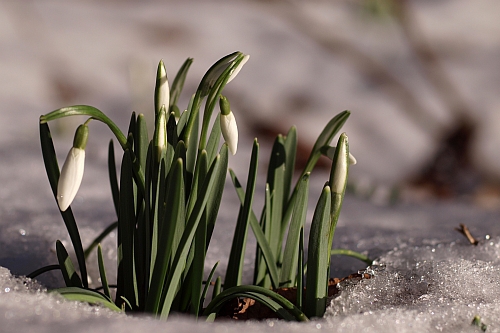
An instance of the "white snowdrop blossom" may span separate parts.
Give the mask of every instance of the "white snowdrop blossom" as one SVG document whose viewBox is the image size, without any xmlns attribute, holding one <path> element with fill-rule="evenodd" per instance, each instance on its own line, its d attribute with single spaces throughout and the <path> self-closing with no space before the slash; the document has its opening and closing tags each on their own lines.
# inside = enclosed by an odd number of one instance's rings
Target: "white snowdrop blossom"
<svg viewBox="0 0 500 333">
<path fill-rule="evenodd" d="M 57 199 L 59 207 L 61 211 L 66 211 L 74 199 L 82 181 L 84 170 L 85 150 L 83 149 L 71 147 L 61 171 L 57 189 Z"/>
<path fill-rule="evenodd" d="M 231 110 L 228 115 L 221 114 L 220 118 L 221 128 L 222 134 L 225 141 L 228 145 L 228 147 L 233 156 L 237 153 L 238 137 L 238 132 L 236 120 Z"/>
<path fill-rule="evenodd" d="M 61 211 L 66 211 L 74 199 L 82 181 L 84 171 L 85 149 L 88 138 L 88 128 L 85 122 L 85 124 L 79 126 L 75 134 L 73 145 L 68 154 L 62 168 L 58 183 L 56 198 Z"/>
<path fill-rule="evenodd" d="M 227 82 L 228 83 L 232 81 L 237 75 L 240 71 L 245 63 L 249 60 L 250 56 L 249 55 L 245 55 L 242 60 L 238 65 L 233 71 L 230 76 Z"/>
</svg>

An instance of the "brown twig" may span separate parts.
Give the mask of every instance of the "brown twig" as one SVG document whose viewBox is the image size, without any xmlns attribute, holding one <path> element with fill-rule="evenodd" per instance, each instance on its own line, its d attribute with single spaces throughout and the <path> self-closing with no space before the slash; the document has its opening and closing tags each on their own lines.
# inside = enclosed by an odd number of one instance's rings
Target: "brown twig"
<svg viewBox="0 0 500 333">
<path fill-rule="evenodd" d="M 472 236 L 467 226 L 461 223 L 459 228 L 455 228 L 455 230 L 459 232 L 467 238 L 471 245 L 473 245 L 477 246 L 479 242 L 477 239 Z"/>
</svg>

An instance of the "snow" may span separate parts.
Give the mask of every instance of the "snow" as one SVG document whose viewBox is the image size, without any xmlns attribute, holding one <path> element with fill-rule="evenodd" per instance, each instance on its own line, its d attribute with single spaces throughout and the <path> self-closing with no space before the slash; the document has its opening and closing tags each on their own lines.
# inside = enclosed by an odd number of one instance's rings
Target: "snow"
<svg viewBox="0 0 500 333">
<path fill-rule="evenodd" d="M 450 125 L 454 119 L 424 78 L 403 37 L 392 22 L 362 18 L 351 1 L 268 2 L 254 1 L 156 1 L 98 2 L 83 0 L 66 2 L 51 0 L 40 2 L 0 1 L 0 98 L 1 102 L 0 150 L 0 332 L 126 332 L 147 331 L 170 332 L 228 332 L 233 330 L 287 332 L 434 332 L 479 331 L 469 325 L 476 314 L 488 325 L 488 332 L 500 331 L 499 283 L 500 213 L 497 200 L 483 207 L 467 197 L 448 201 L 401 201 L 388 205 L 388 193 L 422 166 L 436 149 L 436 133 Z M 98 307 L 70 302 L 44 290 L 62 284 L 59 274 L 45 274 L 38 284 L 20 277 L 43 265 L 55 263 L 54 243 L 58 239 L 70 244 L 46 179 L 38 141 L 38 116 L 60 107 L 73 104 L 96 105 L 125 129 L 131 109 L 150 115 L 153 104 L 152 94 L 157 61 L 164 59 L 170 79 L 187 56 L 195 58 L 185 89 L 192 92 L 206 69 L 218 58 L 239 49 L 252 57 L 226 91 L 238 121 L 240 140 L 237 156 L 229 162 L 240 178 L 245 180 L 255 124 L 273 124 L 283 132 L 296 123 L 300 140 L 311 145 L 324 123 L 343 108 L 354 111 L 345 128 L 358 163 L 349 175 L 359 189 L 346 197 L 333 246 L 350 248 L 377 257 L 377 264 L 368 270 L 374 276 L 356 283 L 342 282 L 340 295 L 333 299 L 325 317 L 305 324 L 279 322 L 206 324 L 182 317 L 173 317 L 167 324 L 147 317 L 129 317 Z M 496 70 L 500 48 L 497 0 L 457 1 L 411 1 L 424 34 L 441 57 L 446 68 L 469 104 L 480 129 L 473 143 L 474 163 L 489 176 L 500 175 L 498 93 L 499 74 Z M 73 207 L 85 246 L 102 230 L 115 219 L 107 183 L 106 146 L 111 135 L 104 126 L 91 122 L 85 176 Z M 408 115 L 393 94 L 365 76 L 347 56 L 332 51 L 320 42 L 334 37 L 340 47 L 348 45 L 377 61 L 413 93 L 432 119 L 423 128 Z M 205 268 L 220 260 L 219 273 L 224 274 L 238 204 L 229 184 Z M 51 123 L 56 146 L 61 162 L 68 150 L 79 119 Z M 354 259 L 334 257 L 332 274 L 339 277 L 367 268 Z M 116 265 L 115 235 L 103 242 L 106 267 Z M 469 245 L 454 229 L 464 222 L 481 241 L 478 246 Z M 319 171 L 311 180 L 311 207 L 328 175 Z M 262 137 L 262 161 L 266 161 L 271 143 Z M 99 278 L 94 257 L 89 262 L 91 280 Z M 374 189 L 374 195 L 365 199 L 362 194 Z M 247 276 L 251 273 L 251 259 L 248 255 Z M 257 190 L 263 193 L 262 176 Z"/>
</svg>

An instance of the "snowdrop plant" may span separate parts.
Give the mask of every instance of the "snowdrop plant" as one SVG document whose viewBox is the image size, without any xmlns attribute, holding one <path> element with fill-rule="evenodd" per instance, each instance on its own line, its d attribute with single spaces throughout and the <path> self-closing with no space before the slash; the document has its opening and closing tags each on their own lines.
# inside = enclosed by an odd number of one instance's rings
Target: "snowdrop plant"
<svg viewBox="0 0 500 333">
<path fill-rule="evenodd" d="M 249 57 L 237 51 L 219 60 L 205 74 L 185 110 L 181 113 L 177 102 L 193 59 L 186 59 L 170 86 L 163 60 L 158 65 L 155 92 L 155 126 L 151 140 L 143 114 L 132 113 L 127 132 L 123 133 L 110 118 L 94 107 L 82 105 L 61 108 L 40 117 L 40 137 L 43 157 L 49 181 L 71 240 L 78 264 L 74 265 L 61 241 L 55 242 L 58 264 L 43 267 L 28 276 L 33 277 L 52 269 L 61 270 L 66 286 L 55 290 L 67 298 L 101 304 L 117 311 L 145 312 L 166 320 L 171 312 L 187 313 L 213 320 L 225 303 L 236 297 L 250 297 L 268 306 L 284 319 L 304 321 L 310 316 L 321 316 L 325 310 L 331 246 L 346 186 L 350 156 L 346 134 L 341 134 L 336 149 L 328 145 L 350 115 L 346 110 L 331 120 L 320 135 L 296 185 L 292 187 L 295 165 L 297 135 L 294 127 L 285 136 L 279 135 L 274 143 L 266 181 L 265 206 L 259 221 L 252 207 L 257 176 L 259 143 L 254 141 L 247 182 L 245 191 L 233 171 L 229 171 L 241 203 L 224 284 L 220 277 L 216 279 L 212 300 L 207 307 L 203 308 L 209 285 L 215 275 L 217 263 L 204 280 L 205 259 L 217 218 L 228 168 L 228 149 L 233 155 L 237 152 L 238 134 L 235 120 L 227 98 L 222 95 L 223 87 L 236 76 Z M 84 156 L 90 118 L 102 122 L 108 126 L 123 150 L 119 178 L 117 174 L 113 140 L 108 145 L 108 167 L 112 196 L 118 221 L 111 223 L 84 251 L 76 222 L 70 206 L 82 179 Z M 304 230 L 308 201 L 309 176 L 320 156 L 328 151 L 333 159 L 331 175 L 318 202 L 312 223 L 309 247 L 307 279 L 304 284 Z M 88 120 L 77 129 L 73 146 L 60 173 L 48 122 L 73 115 L 89 116 Z M 100 242 L 115 228 L 117 232 L 117 284 L 108 283 Z M 258 243 L 255 262 L 254 286 L 241 285 L 247 234 L 250 225 Z M 96 246 L 101 288 L 89 289 L 86 260 Z M 269 288 L 296 287 L 301 291 L 307 285 L 304 303 L 300 291 L 295 305 Z M 210 121 L 218 101 L 220 110 L 214 121 Z M 220 144 L 221 134 L 226 143 Z"/>
</svg>

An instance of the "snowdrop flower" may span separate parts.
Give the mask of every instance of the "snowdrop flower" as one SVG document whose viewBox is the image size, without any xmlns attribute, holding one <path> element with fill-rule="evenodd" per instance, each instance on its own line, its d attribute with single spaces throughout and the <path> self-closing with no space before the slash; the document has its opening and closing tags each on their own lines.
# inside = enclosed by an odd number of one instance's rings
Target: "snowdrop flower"
<svg viewBox="0 0 500 333">
<path fill-rule="evenodd" d="M 333 173 L 331 176 L 331 185 L 332 193 L 342 194 L 344 190 L 346 185 L 348 173 L 349 159 L 348 152 L 349 151 L 347 134 L 343 133 L 340 137 L 338 143 L 339 149 L 338 154 L 334 160 L 335 165 L 334 166 Z"/>
<path fill-rule="evenodd" d="M 227 83 L 231 82 L 237 75 L 240 71 L 245 63 L 248 61 L 250 56 L 249 55 L 245 55 L 242 60 L 238 65 L 233 71 L 230 75 L 228 81 L 227 79 Z"/>
<path fill-rule="evenodd" d="M 220 108 L 221 112 L 220 121 L 221 129 L 223 137 L 232 155 L 235 155 L 237 151 L 238 139 L 238 131 L 236 121 L 234 116 L 232 112 L 228 101 L 226 97 L 221 96 L 220 101 Z"/>
<path fill-rule="evenodd" d="M 84 171 L 85 149 L 88 138 L 88 126 L 85 124 L 79 126 L 75 134 L 73 145 L 69 152 L 62 168 L 58 183 L 57 192 L 57 201 L 61 211 L 66 211 L 72 202 L 80 186 L 83 176 Z"/>
<path fill-rule="evenodd" d="M 167 77 L 166 69 L 164 65 L 163 60 L 160 60 L 157 70 L 157 74 L 155 90 L 155 104 L 156 110 L 158 113 L 162 106 L 165 105 L 165 108 L 168 112 L 170 100 L 170 92 L 169 85 Z"/>
</svg>

